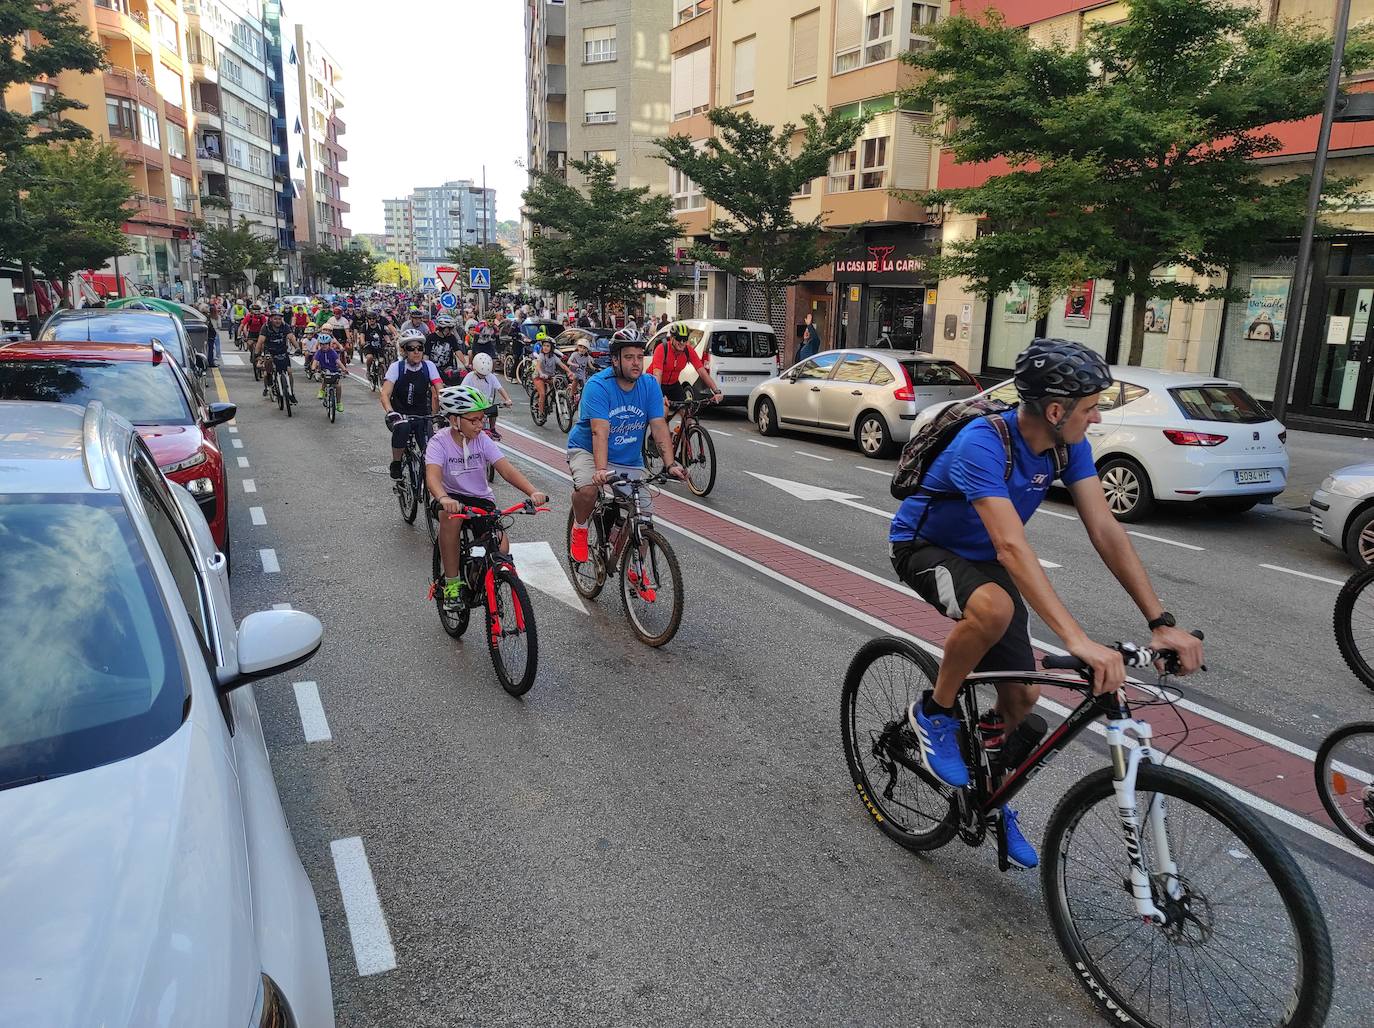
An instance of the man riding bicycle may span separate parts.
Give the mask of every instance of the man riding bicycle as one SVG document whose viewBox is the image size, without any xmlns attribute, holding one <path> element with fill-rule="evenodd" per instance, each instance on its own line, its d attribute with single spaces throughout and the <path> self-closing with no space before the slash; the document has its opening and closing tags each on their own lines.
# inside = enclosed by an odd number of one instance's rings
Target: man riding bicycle
<svg viewBox="0 0 1374 1028">
<path fill-rule="evenodd" d="M 685 322 L 677 322 L 670 328 L 667 341 L 656 346 L 648 371 L 661 383 L 666 400 L 673 405 L 681 405 L 688 397 L 687 387 L 679 379 L 689 365 L 696 370 L 700 381 L 710 388 L 713 402 L 718 404 L 723 398 L 723 394 L 695 349 L 688 345 L 690 330 Z M 633 337 L 638 338 L 637 330 L 623 328 L 620 332 L 634 333 Z"/>
<path fill-rule="evenodd" d="M 435 331 L 426 336 L 426 356 L 437 368 L 446 384 L 455 385 L 460 382 L 467 369 L 467 363 L 460 349 L 460 340 L 455 331 L 455 323 L 452 317 L 441 315 L 435 320 Z"/>
<path fill-rule="evenodd" d="M 1184 675 L 1202 664 L 1201 641 L 1179 627 L 1162 605 L 1126 533 L 1108 509 L 1086 437 L 1088 427 L 1101 421 L 1097 400 L 1114 382 L 1103 357 L 1075 342 L 1038 338 L 1016 359 L 1014 380 L 1021 402 L 1017 409 L 973 418 L 961 428 L 925 472 L 918 492 L 902 502 L 890 526 L 890 559 L 899 578 L 956 623 L 948 637 L 935 688 L 910 706 L 907 719 L 920 744 L 920 759 L 931 774 L 952 788 L 965 788 L 970 780 L 959 742 L 959 723 L 952 709 L 965 678 L 973 671 L 1030 671 L 1036 666 L 1028 624 L 1027 601 L 1071 652 L 1091 669 L 1096 694 L 1114 692 L 1125 683 L 1121 653 L 1092 641 L 1057 596 L 1023 529 L 1057 476 L 1068 489 L 1094 548 L 1139 608 L 1152 633 L 1150 647 L 1177 651 Z M 1038 686 L 1009 681 L 999 686 L 995 711 L 1001 723 L 984 718 L 983 731 L 1006 737 L 1033 708 L 1041 693 Z M 1010 862 L 1025 869 L 1036 866 L 1039 857 L 1018 829 L 1016 811 L 1002 808 Z"/>
<path fill-rule="evenodd" d="M 436 414 L 439 409 L 439 396 L 442 380 L 436 367 L 424 357 L 425 338 L 421 332 L 406 330 L 400 337 L 402 356 L 388 368 L 381 392 L 381 403 L 386 413 L 386 423 L 391 432 L 392 458 L 389 469 L 390 478 L 400 481 L 402 473 L 402 458 L 410 435 L 416 433 L 422 444 L 428 439 L 427 423 L 410 419 Z"/>
<path fill-rule="evenodd" d="M 293 404 L 298 402 L 294 392 L 294 382 L 290 358 L 290 350 L 295 344 L 295 336 L 284 322 L 282 312 L 278 309 L 274 309 L 257 338 L 257 351 L 266 363 L 270 358 L 270 366 L 264 368 L 264 381 L 263 396 L 269 396 L 271 380 L 274 372 L 286 370 L 288 378 L 289 398 Z"/>
</svg>

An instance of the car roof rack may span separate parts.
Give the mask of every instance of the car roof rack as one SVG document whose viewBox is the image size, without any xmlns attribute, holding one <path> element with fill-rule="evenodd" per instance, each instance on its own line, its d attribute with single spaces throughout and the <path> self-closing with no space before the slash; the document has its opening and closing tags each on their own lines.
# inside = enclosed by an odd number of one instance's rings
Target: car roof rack
<svg viewBox="0 0 1374 1028">
<path fill-rule="evenodd" d="M 83 419 L 83 460 L 88 478 L 93 488 L 101 490 L 109 490 L 111 486 L 103 441 L 102 428 L 104 417 L 104 406 L 102 402 L 94 400 L 87 405 Z"/>
</svg>

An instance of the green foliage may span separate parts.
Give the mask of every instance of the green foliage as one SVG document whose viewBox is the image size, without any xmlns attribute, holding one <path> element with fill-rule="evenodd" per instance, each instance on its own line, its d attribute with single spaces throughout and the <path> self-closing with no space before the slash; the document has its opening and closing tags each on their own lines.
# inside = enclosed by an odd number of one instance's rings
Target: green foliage
<svg viewBox="0 0 1374 1028">
<path fill-rule="evenodd" d="M 337 249 L 315 246 L 303 246 L 300 251 L 303 269 L 308 276 L 320 279 L 337 289 L 351 290 L 372 284 L 377 281 L 378 260 L 369 253 L 359 249 Z"/>
<path fill-rule="evenodd" d="M 595 303 L 604 312 L 606 302 L 631 300 L 643 294 L 666 295 L 673 242 L 678 233 L 670 196 L 652 195 L 647 187 L 615 187 L 615 168 L 595 158 L 568 162 L 586 181 L 585 194 L 554 174 L 538 171 L 524 197 L 527 215 L 538 231 L 531 241 L 535 278 L 541 289 L 570 293 L 582 301 Z"/>
<path fill-rule="evenodd" d="M 271 289 L 270 270 L 280 263 L 280 255 L 275 240 L 256 234 L 246 218 L 241 217 L 237 225 L 207 227 L 200 233 L 205 274 L 222 279 L 234 286 L 247 282 L 256 282 L 256 277 L 248 272 L 268 272 L 269 284 L 266 288 Z"/>
<path fill-rule="evenodd" d="M 469 280 L 468 269 L 475 267 L 485 267 L 491 270 L 491 291 L 502 291 L 507 289 L 514 275 L 515 263 L 498 243 L 460 245 L 449 250 L 446 255 L 449 262 L 459 269 L 460 273 L 455 288 L 465 288 Z"/>
<path fill-rule="evenodd" d="M 1250 7 L 1223 0 L 1133 0 L 1125 22 L 1091 29 L 1079 50 L 1035 43 L 1021 30 L 1006 27 L 998 17 L 951 17 L 933 28 L 934 48 L 903 55 L 903 60 L 931 75 L 906 98 L 935 105 L 950 119 L 942 142 L 962 164 L 1004 158 L 1013 170 L 976 187 L 939 190 L 932 198 L 964 213 L 985 216 L 993 232 L 947 245 L 930 269 L 942 277 L 965 277 L 988 299 L 1020 280 L 1039 288 L 1042 303 L 1084 278 L 1111 278 L 1111 300 L 1134 297 L 1129 363 L 1138 364 L 1143 354 L 1145 303 L 1151 296 L 1190 301 L 1236 296 L 1236 290 L 1153 278 L 1172 265 L 1217 278 L 1279 237 L 1298 234 L 1304 215 L 1307 179 L 1271 176 L 1253 161 L 1280 149 L 1280 141 L 1264 127 L 1320 112 L 1333 43 L 1304 26 L 1263 24 Z M 1344 58 L 1347 72 L 1374 62 L 1374 35 L 1362 28 L 1353 32 Z M 1327 182 L 1327 202 L 1337 206 L 1350 195 L 1351 181 Z"/>
<path fill-rule="evenodd" d="M 376 281 L 380 283 L 400 287 L 409 287 L 413 281 L 410 267 L 396 260 L 385 260 L 378 265 L 376 271 Z"/>
<path fill-rule="evenodd" d="M 711 224 L 711 237 L 724 244 L 724 252 L 698 244 L 690 250 L 692 258 L 724 269 L 739 277 L 763 282 L 771 322 L 774 287 L 791 285 L 808 272 L 833 260 L 845 248 L 846 240 L 826 233 L 820 217 L 800 223 L 793 214 L 793 197 L 810 182 L 827 174 L 833 157 L 854 148 L 865 121 L 818 110 L 802 117 L 800 146 L 793 153 L 798 126 L 792 122 L 776 127 L 758 122 L 750 113 L 714 107 L 706 115 L 717 131 L 700 150 L 687 136 L 674 136 L 654 141 L 667 164 L 696 183 L 704 196 L 730 215 Z"/>
</svg>

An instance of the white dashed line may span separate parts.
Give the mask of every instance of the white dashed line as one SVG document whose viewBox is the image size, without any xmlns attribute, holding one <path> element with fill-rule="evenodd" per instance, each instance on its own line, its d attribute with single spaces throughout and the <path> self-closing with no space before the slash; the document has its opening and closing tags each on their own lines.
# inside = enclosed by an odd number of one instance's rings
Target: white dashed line
<svg viewBox="0 0 1374 1028">
<path fill-rule="evenodd" d="M 855 464 L 854 467 L 859 470 L 889 478 L 893 473 L 888 471 L 877 468 Z"/>
<path fill-rule="evenodd" d="M 243 469 L 247 469 L 250 465 L 248 459 L 245 457 L 239 456 L 237 459 L 238 468 Z"/>
<path fill-rule="evenodd" d="M 833 462 L 833 458 L 826 457 L 804 451 L 792 451 L 796 454 L 806 456 L 822 461 L 829 462 Z"/>
<path fill-rule="evenodd" d="M 720 436 L 733 436 L 734 433 L 724 431 L 715 429 L 708 429 L 711 435 Z"/>
<path fill-rule="evenodd" d="M 302 723 L 305 742 L 315 742 L 330 741 L 332 737 L 323 708 L 316 681 L 294 682 L 293 687 Z"/>
<path fill-rule="evenodd" d="M 290 603 L 276 603 L 272 605 L 272 610 L 292 610 L 293 608 Z"/>
<path fill-rule="evenodd" d="M 1050 569 L 1060 568 L 1061 565 L 1043 559 L 1039 559 L 1039 563 L 1043 568 Z"/>
<path fill-rule="evenodd" d="M 237 434 L 239 430 L 237 427 L 231 426 L 227 428 L 230 434 Z"/>
<path fill-rule="evenodd" d="M 1203 547 L 1185 543 L 1132 530 L 1127 530 L 1128 534 L 1140 538 L 1167 544 L 1193 551 L 1200 552 L 1204 551 Z"/>
<path fill-rule="evenodd" d="M 243 446 L 243 441 L 239 438 L 235 437 L 230 440 L 233 448 L 237 449 L 241 449 Z"/>
<path fill-rule="evenodd" d="M 245 493 L 256 493 L 257 489 L 254 479 L 245 479 L 241 481 Z"/>
<path fill-rule="evenodd" d="M 259 549 L 260 557 L 264 573 L 280 573 L 280 567 L 277 556 L 274 549 L 269 548 Z"/>
<path fill-rule="evenodd" d="M 331 842 L 331 849 L 359 974 L 365 976 L 389 971 L 396 967 L 395 952 L 362 841 L 358 836 Z"/>
<path fill-rule="evenodd" d="M 1080 520 L 1075 514 L 1068 514 L 1042 507 L 1038 508 L 1038 512 L 1043 513 L 1047 515 L 1056 517 L 1067 520 Z"/>
<path fill-rule="evenodd" d="M 249 508 L 250 517 L 253 524 L 259 526 L 266 525 L 266 520 L 264 510 L 260 507 L 255 506 Z"/>
<path fill-rule="evenodd" d="M 220 357 L 220 363 L 224 366 L 244 366 L 244 360 L 238 353 L 222 353 Z"/>
<path fill-rule="evenodd" d="M 1263 568 L 1336 586 L 1343 586 L 1345 582 L 1283 567 L 1269 564 L 1260 564 L 1259 566 Z"/>
<path fill-rule="evenodd" d="M 770 443 L 762 440 L 752 439 L 749 442 L 771 448 L 778 448 L 778 444 Z"/>
</svg>

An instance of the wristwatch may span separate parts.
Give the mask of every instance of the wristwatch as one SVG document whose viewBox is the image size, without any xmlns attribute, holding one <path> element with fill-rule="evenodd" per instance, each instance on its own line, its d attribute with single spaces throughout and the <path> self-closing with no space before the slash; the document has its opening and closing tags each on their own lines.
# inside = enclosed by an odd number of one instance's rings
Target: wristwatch
<svg viewBox="0 0 1374 1028">
<path fill-rule="evenodd" d="M 1177 623 L 1175 617 L 1169 611 L 1164 611 L 1159 616 L 1148 622 L 1148 628 L 1152 631 L 1162 627 L 1176 627 Z"/>
</svg>

